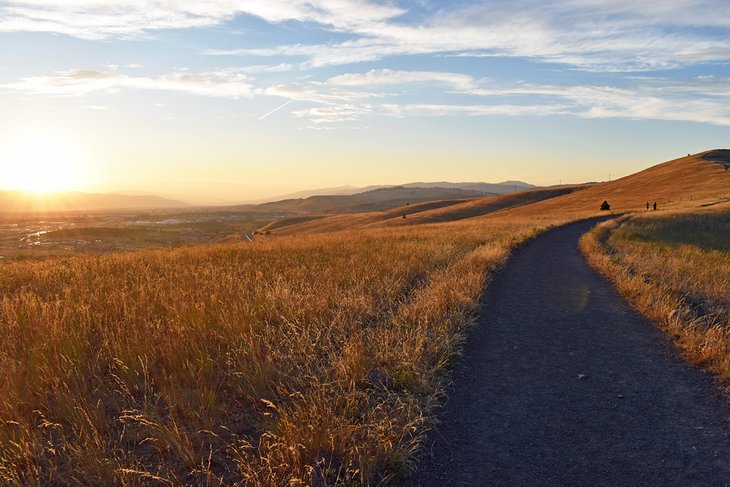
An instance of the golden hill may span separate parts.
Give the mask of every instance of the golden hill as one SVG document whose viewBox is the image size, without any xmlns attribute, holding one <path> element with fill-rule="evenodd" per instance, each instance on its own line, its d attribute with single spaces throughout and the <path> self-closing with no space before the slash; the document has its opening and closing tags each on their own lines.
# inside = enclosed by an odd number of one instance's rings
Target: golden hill
<svg viewBox="0 0 730 487">
<path fill-rule="evenodd" d="M 285 234 L 319 232 L 333 231 L 345 229 L 361 228 L 374 225 L 389 220 L 400 218 L 406 213 L 411 214 L 461 204 L 472 200 L 470 199 L 451 199 L 449 200 L 440 200 L 411 204 L 380 212 L 352 213 L 329 215 L 315 215 L 303 217 L 288 217 L 277 220 L 259 229 L 259 233 L 272 232 L 280 235 Z"/>
<path fill-rule="evenodd" d="M 579 191 L 588 188 L 590 185 L 573 185 L 550 188 L 530 190 L 506 195 L 471 199 L 460 204 L 419 212 L 412 215 L 408 208 L 400 208 L 401 212 L 407 215 L 406 219 L 401 218 L 389 219 L 382 222 L 384 226 L 411 224 L 438 223 L 443 222 L 456 221 L 495 213 L 506 209 L 515 208 Z"/>
<path fill-rule="evenodd" d="M 296 214 L 297 216 L 319 214 L 361 213 L 383 211 L 409 204 L 442 200 L 470 198 L 485 196 L 484 192 L 455 188 L 421 187 L 397 187 L 381 188 L 349 195 L 320 195 L 265 203 L 257 205 L 239 205 L 232 207 L 240 210 L 272 212 Z"/>
<path fill-rule="evenodd" d="M 730 150 L 713 150 L 677 159 L 656 165 L 639 172 L 611 182 L 556 187 L 531 190 L 501 196 L 435 201 L 403 206 L 386 211 L 354 214 L 341 214 L 315 218 L 280 220 L 264 228 L 276 235 L 291 235 L 299 233 L 317 233 L 359 228 L 412 225 L 447 222 L 473 218 L 521 218 L 527 216 L 587 216 L 600 213 L 599 208 L 604 199 L 609 202 L 613 211 L 620 212 L 644 210 L 647 202 L 652 204 L 656 201 L 660 209 L 719 203 L 730 199 Z"/>
<path fill-rule="evenodd" d="M 727 169 L 730 150 L 712 150 L 658 164 L 639 172 L 614 181 L 594 185 L 582 191 L 540 202 L 524 207 L 511 209 L 507 213 L 511 216 L 519 216 L 539 214 L 571 214 L 596 213 L 604 199 L 609 202 L 613 211 L 620 212 L 645 210 L 647 201 L 651 205 L 656 201 L 659 209 L 673 208 L 717 203 L 730 199 L 730 173 Z"/>
<path fill-rule="evenodd" d="M 589 187 L 589 185 L 574 185 L 523 191 L 506 195 L 463 199 L 440 200 L 403 206 L 386 211 L 351 214 L 342 214 L 323 217 L 312 216 L 303 221 L 303 217 L 295 217 L 278 220 L 260 229 L 260 233 L 268 231 L 280 235 L 290 235 L 298 233 L 316 233 L 360 228 L 387 227 L 456 221 L 490 214 L 504 210 L 571 193 Z"/>
</svg>

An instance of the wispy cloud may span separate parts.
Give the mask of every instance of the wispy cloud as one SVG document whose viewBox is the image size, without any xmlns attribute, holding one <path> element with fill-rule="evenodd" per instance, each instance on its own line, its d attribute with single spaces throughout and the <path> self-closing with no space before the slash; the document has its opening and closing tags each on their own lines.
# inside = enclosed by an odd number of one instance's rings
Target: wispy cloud
<svg viewBox="0 0 730 487">
<path fill-rule="evenodd" d="M 353 122 L 359 120 L 364 116 L 370 115 L 373 110 L 371 105 L 362 105 L 358 106 L 352 105 L 337 105 L 335 106 L 326 106 L 310 108 L 296 111 L 292 113 L 295 117 L 304 118 L 308 120 L 313 124 L 309 128 L 315 127 L 320 128 L 324 126 L 330 126 L 333 124 L 339 124 L 345 122 Z"/>
<path fill-rule="evenodd" d="M 329 85 L 355 87 L 378 87 L 392 85 L 433 82 L 446 84 L 455 89 L 464 91 L 475 89 L 476 86 L 473 77 L 465 74 L 449 72 L 425 71 L 407 71 L 387 69 L 374 69 L 364 73 L 347 73 L 329 78 L 327 82 Z"/>
<path fill-rule="evenodd" d="M 378 95 L 364 91 L 356 91 L 339 89 L 326 86 L 323 83 L 315 81 L 302 83 L 282 84 L 273 85 L 259 88 L 256 92 L 261 95 L 272 96 L 329 105 L 335 105 L 351 103 L 361 100 L 367 99 Z"/>
<path fill-rule="evenodd" d="M 527 116 L 565 115 L 570 113 L 570 107 L 565 105 L 515 105 L 507 104 L 485 105 L 464 105 L 442 104 L 409 104 L 401 107 L 401 113 L 406 114 L 422 116 L 452 116 L 456 115 L 485 116 L 505 115 L 510 116 Z"/>
<path fill-rule="evenodd" d="M 565 64 L 586 70 L 626 71 L 664 69 L 706 62 L 730 60 L 730 3 L 725 0 L 665 0 L 661 2 L 637 2 L 630 0 L 564 0 L 558 1 L 526 0 L 445 4 L 433 14 L 416 23 L 404 21 L 402 15 L 410 9 L 392 3 L 363 0 L 170 0 L 159 2 L 137 0 L 13 0 L 0 3 L 0 31 L 54 32 L 90 39 L 145 37 L 161 29 L 199 28 L 223 24 L 242 14 L 255 16 L 272 23 L 295 21 L 317 23 L 324 29 L 352 34 L 356 39 L 330 44 L 294 44 L 262 48 L 209 49 L 208 54 L 223 54 L 302 57 L 305 65 L 314 67 L 372 61 L 395 55 L 440 54 L 463 56 L 512 56 Z"/>
<path fill-rule="evenodd" d="M 458 103 L 380 103 L 366 102 L 364 110 L 355 110 L 358 104 L 355 99 L 343 109 L 332 107 L 296 111 L 296 116 L 305 117 L 316 123 L 335 123 L 352 121 L 365 116 L 429 117 L 434 116 L 569 116 L 581 118 L 619 118 L 641 120 L 665 120 L 699 122 L 720 125 L 730 125 L 730 78 L 700 77 L 684 81 L 653 78 L 631 87 L 619 87 L 607 85 L 545 85 L 523 84 L 515 86 L 480 86 L 478 81 L 465 75 L 450 84 L 459 89 L 452 92 Z M 380 76 L 381 71 L 364 73 L 360 76 L 353 74 L 339 76 L 320 86 L 346 84 L 352 79 L 352 84 L 361 88 L 375 88 L 387 83 Z M 450 73 L 431 73 L 427 77 L 425 72 L 415 76 L 413 72 L 400 72 L 392 71 L 392 85 L 405 80 L 429 80 L 438 82 L 449 79 Z"/>
<path fill-rule="evenodd" d="M 266 117 L 295 100 L 303 103 L 291 115 L 311 122 L 310 126 L 334 125 L 374 116 L 540 116 L 563 115 L 588 118 L 620 118 L 694 121 L 722 125 L 730 125 L 730 81 L 725 77 L 671 78 L 668 70 L 707 63 L 730 63 L 730 3 L 726 0 L 669 0 L 638 3 L 632 0 L 537 0 L 444 2 L 428 13 L 414 14 L 406 2 L 363 0 L 173 0 L 150 2 L 142 0 L 0 0 L 0 31 L 46 31 L 90 39 L 149 37 L 162 29 L 198 28 L 225 24 L 240 15 L 252 15 L 270 23 L 288 22 L 287 29 L 303 25 L 338 34 L 332 38 L 348 40 L 319 43 L 285 42 L 279 46 L 264 42 L 236 45 L 244 36 L 226 43 L 231 49 L 203 49 L 206 67 L 213 56 L 238 56 L 242 59 L 215 58 L 236 67 L 147 75 L 142 65 L 111 63 L 101 70 L 70 70 L 43 76 L 25 76 L 0 88 L 37 95 L 76 96 L 132 90 L 163 90 L 195 95 L 227 98 L 280 97 Z M 553 62 L 562 75 L 551 80 L 542 73 L 527 84 L 501 79 L 499 71 L 487 80 L 479 65 L 493 57 L 514 58 L 531 68 Z M 379 65 L 358 69 L 358 63 L 389 59 L 388 65 L 422 66 L 425 58 L 427 69 L 392 69 Z M 417 56 L 417 62 L 403 63 L 394 56 Z M 458 66 L 468 66 L 467 72 L 459 72 Z"/>
<path fill-rule="evenodd" d="M 90 39 L 102 39 L 114 37 L 131 38 L 148 36 L 150 32 L 161 29 L 176 29 L 206 27 L 221 24 L 241 14 L 253 15 L 271 22 L 280 22 L 291 20 L 314 22 L 340 29 L 356 29 L 360 25 L 387 19 L 398 15 L 404 11 L 396 7 L 363 0 L 169 0 L 158 2 L 139 0 L 14 0 L 0 3 L 0 31 L 52 32 Z"/>
<path fill-rule="evenodd" d="M 315 105 L 291 112 L 294 117 L 306 119 L 316 126 L 340 124 L 374 116 L 533 116 L 566 115 L 584 118 L 616 118 L 690 121 L 730 126 L 730 78 L 703 76 L 685 80 L 661 78 L 635 78 L 631 86 L 534 84 L 524 83 L 502 87 L 491 81 L 478 80 L 466 74 L 431 71 L 403 71 L 383 69 L 341 74 L 322 81 L 312 80 L 289 84 L 265 85 L 236 69 L 204 72 L 180 71 L 156 77 L 127 76 L 114 71 L 74 70 L 47 76 L 27 77 L 0 87 L 31 94 L 55 96 L 81 96 L 101 93 L 114 94 L 125 89 L 174 91 L 185 94 L 235 99 L 259 96 L 285 98 L 286 102 L 261 116 L 260 121 L 296 100 Z M 452 103 L 394 103 L 376 90 L 388 86 L 404 86 L 413 93 L 414 83 L 446 85 L 448 89 L 444 93 L 454 99 Z M 107 105 L 88 105 L 96 109 L 105 109 Z"/>
<path fill-rule="evenodd" d="M 534 103 L 539 104 L 547 101 L 564 103 L 571 107 L 570 114 L 586 118 L 619 118 L 669 120 L 700 122 L 722 125 L 730 125 L 730 79 L 726 78 L 721 80 L 711 77 L 683 81 L 677 80 L 655 79 L 646 80 L 644 84 L 628 88 L 600 85 L 569 86 L 553 85 L 527 85 L 505 88 L 481 88 L 470 92 L 476 95 L 488 97 L 503 97 L 507 96 L 530 97 L 538 99 Z"/>
<path fill-rule="evenodd" d="M 730 46 L 727 42 L 730 26 L 730 4 L 723 0 L 672 0 L 639 4 L 627 1 L 569 0 L 550 2 L 523 0 L 522 1 L 478 3 L 462 8 L 444 8 L 426 21 L 418 24 L 400 23 L 389 17 L 366 22 L 353 23 L 341 28 L 358 35 L 358 39 L 326 44 L 294 44 L 263 48 L 247 48 L 207 51 L 216 54 L 301 57 L 305 66 L 318 67 L 373 61 L 396 55 L 443 54 L 455 56 L 516 57 L 566 64 L 585 70 L 618 72 L 666 69 L 706 62 L 730 60 Z"/>
<path fill-rule="evenodd" d="M 70 96 L 80 96 L 95 93 L 115 93 L 122 89 L 132 89 L 172 91 L 204 96 L 223 97 L 235 99 L 252 97 L 253 87 L 248 76 L 235 70 L 225 70 L 196 73 L 181 71 L 158 77 L 129 76 L 110 71 L 84 70 L 73 70 L 48 76 L 25 77 L 14 83 L 1 85 L 6 89 L 41 95 Z"/>
</svg>

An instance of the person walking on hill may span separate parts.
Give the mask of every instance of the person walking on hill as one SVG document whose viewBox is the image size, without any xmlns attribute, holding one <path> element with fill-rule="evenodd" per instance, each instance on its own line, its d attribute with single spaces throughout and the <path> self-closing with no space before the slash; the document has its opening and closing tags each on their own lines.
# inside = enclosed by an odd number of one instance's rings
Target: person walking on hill
<svg viewBox="0 0 730 487">
<path fill-rule="evenodd" d="M 653 204 L 653 210 L 656 211 L 657 209 L 657 205 L 656 200 Z"/>
<path fill-rule="evenodd" d="M 650 205 L 648 201 L 646 203 L 646 210 L 648 211 L 650 207 Z"/>
</svg>

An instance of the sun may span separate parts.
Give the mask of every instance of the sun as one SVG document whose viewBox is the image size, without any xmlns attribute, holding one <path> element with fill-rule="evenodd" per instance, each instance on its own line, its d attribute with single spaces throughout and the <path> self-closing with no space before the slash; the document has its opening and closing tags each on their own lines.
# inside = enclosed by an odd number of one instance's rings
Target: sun
<svg viewBox="0 0 730 487">
<path fill-rule="evenodd" d="M 0 154 L 0 188 L 8 190 L 17 190 L 38 193 L 60 192 L 77 189 L 84 185 L 85 176 L 83 170 L 84 162 L 81 154 L 66 140 L 62 136 L 46 134 L 17 135 L 8 148 Z"/>
</svg>

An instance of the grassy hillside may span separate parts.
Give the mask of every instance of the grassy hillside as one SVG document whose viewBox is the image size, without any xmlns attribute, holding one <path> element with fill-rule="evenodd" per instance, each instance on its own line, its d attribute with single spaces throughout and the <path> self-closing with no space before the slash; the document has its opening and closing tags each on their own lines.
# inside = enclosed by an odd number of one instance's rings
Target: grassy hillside
<svg viewBox="0 0 730 487">
<path fill-rule="evenodd" d="M 293 223 L 273 233 L 277 235 L 291 235 L 299 233 L 318 233 L 362 228 L 406 226 L 457 221 L 493 213 L 570 193 L 584 189 L 586 185 L 578 185 L 525 191 L 502 196 L 436 201 L 404 206 L 387 211 L 364 214 L 343 214 L 301 223 Z"/>
<path fill-rule="evenodd" d="M 483 192 L 453 188 L 417 188 L 394 187 L 377 189 L 351 195 L 327 195 L 313 196 L 301 199 L 292 199 L 245 207 L 256 211 L 290 213 L 348 213 L 382 211 L 410 204 L 439 200 L 479 197 L 484 196 Z"/>
<path fill-rule="evenodd" d="M 645 210 L 646 202 L 657 202 L 660 210 L 671 208 L 694 207 L 704 204 L 712 204 L 730 198 L 730 173 L 721 164 L 706 159 L 723 151 L 708 151 L 656 165 L 632 175 L 613 181 L 594 185 L 582 191 L 537 203 L 531 206 L 514 209 L 509 212 L 512 216 L 539 214 L 563 214 L 582 215 L 597 211 L 601 203 L 605 200 L 609 202 L 613 211 L 620 212 Z"/>
<path fill-rule="evenodd" d="M 464 203 L 471 199 L 453 199 L 451 200 L 439 200 L 407 205 L 380 212 L 371 212 L 365 213 L 332 215 L 320 218 L 310 217 L 303 221 L 297 217 L 283 218 L 261 228 L 260 231 L 272 230 L 284 227 L 291 227 L 274 233 L 278 235 L 290 235 L 299 233 L 315 233 L 340 230 L 349 230 L 376 226 L 381 223 L 397 219 L 403 219 L 403 214 L 412 215 L 417 213 Z"/>
<path fill-rule="evenodd" d="M 388 212 L 374 213 L 367 215 L 351 214 L 340 214 L 300 224 L 291 224 L 274 233 L 282 235 L 327 232 L 377 226 L 406 226 L 486 217 L 490 219 L 546 216 L 581 218 L 601 214 L 600 205 L 604 200 L 608 201 L 613 212 L 644 211 L 647 200 L 652 204 L 656 201 L 660 210 L 715 204 L 730 199 L 730 171 L 726 170 L 723 161 L 729 151 L 709 151 L 656 165 L 635 174 L 607 183 L 565 186 L 524 191 L 507 195 L 475 198 L 457 202 L 450 202 L 431 208 L 415 205 L 399 207 Z"/>
<path fill-rule="evenodd" d="M 514 208 L 576 192 L 587 188 L 587 185 L 573 185 L 524 191 L 502 196 L 473 199 L 457 205 L 421 212 L 404 221 L 392 220 L 385 223 L 389 225 L 417 224 L 456 221 L 491 214 L 507 209 Z"/>
<path fill-rule="evenodd" d="M 512 247 L 552 221 L 524 220 L 473 224 L 464 223 L 342 233 L 320 237 L 266 239 L 248 243 L 2 264 L 0 313 L 0 483 L 15 485 L 224 485 L 372 485 L 407 471 L 443 386 L 443 370 L 460 347 L 464 331 L 474 318 L 478 297 L 491 272 L 503 262 Z"/>
</svg>

